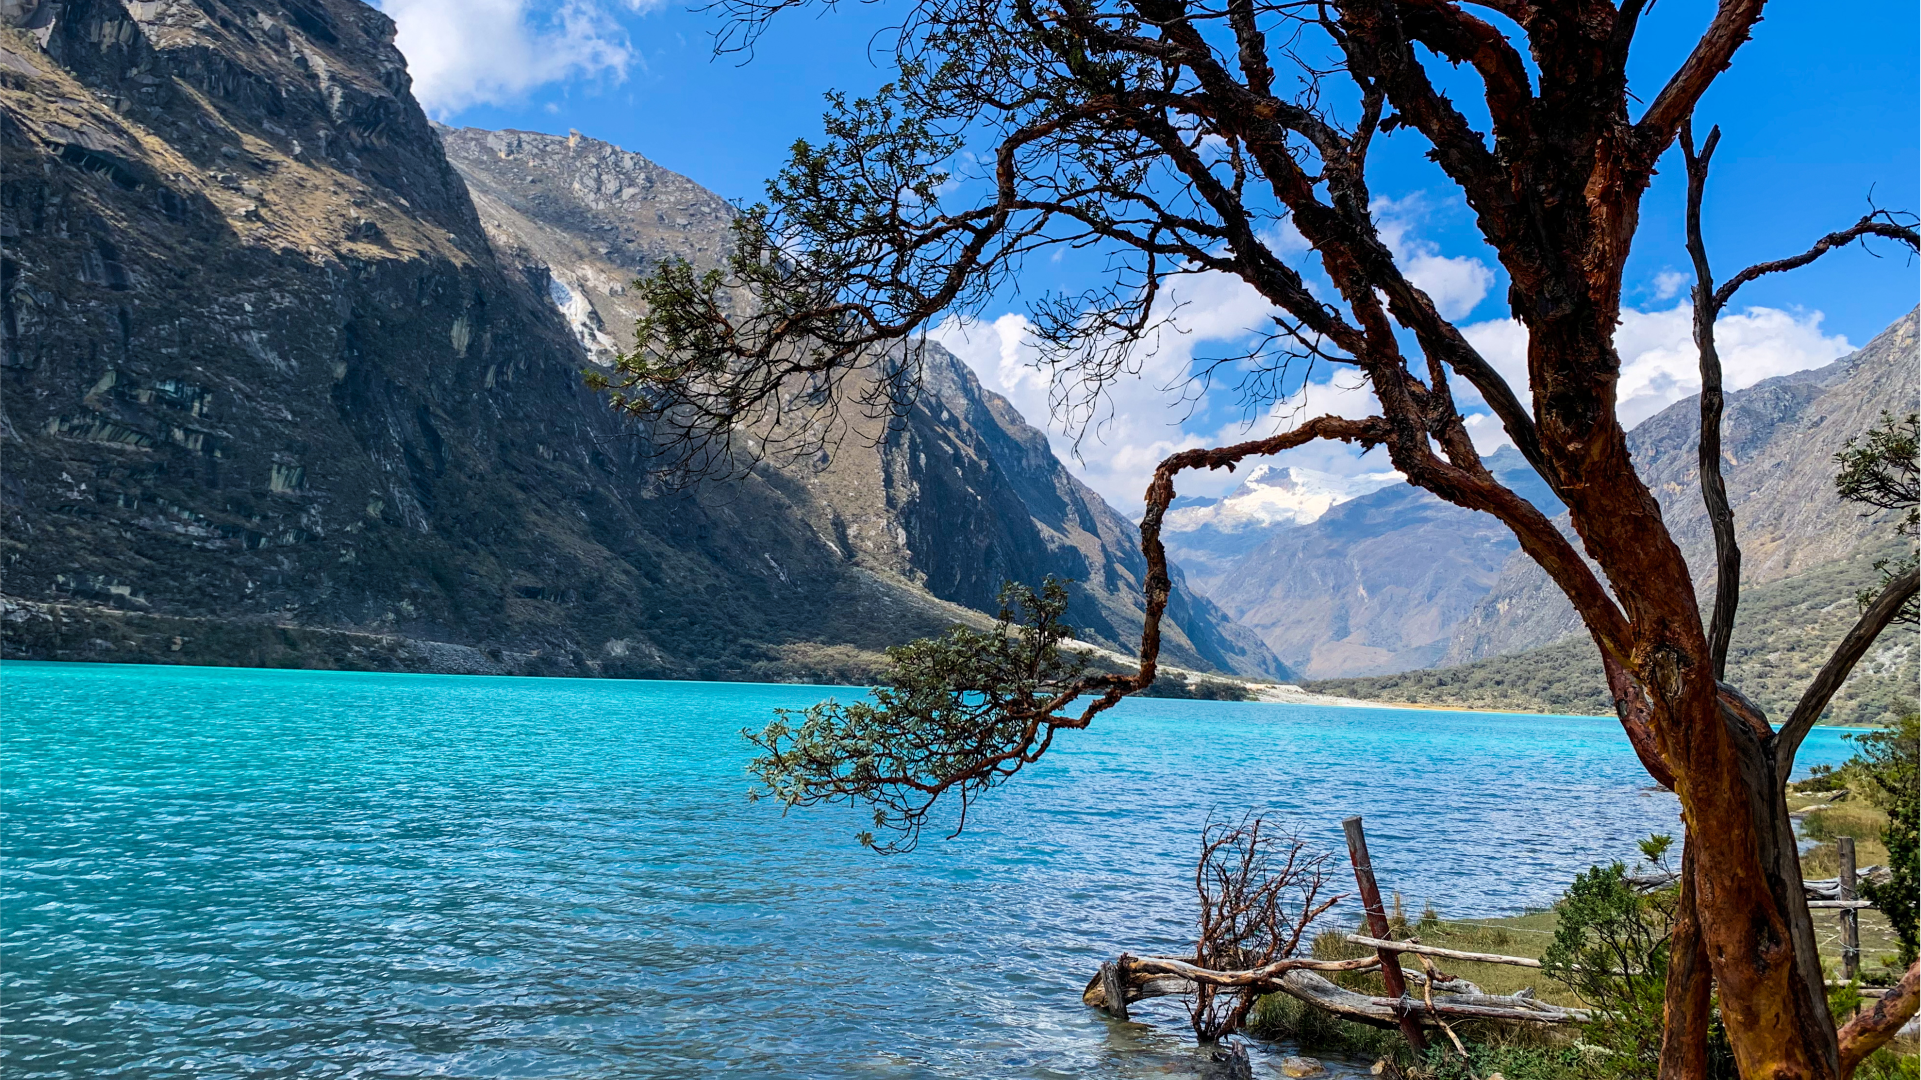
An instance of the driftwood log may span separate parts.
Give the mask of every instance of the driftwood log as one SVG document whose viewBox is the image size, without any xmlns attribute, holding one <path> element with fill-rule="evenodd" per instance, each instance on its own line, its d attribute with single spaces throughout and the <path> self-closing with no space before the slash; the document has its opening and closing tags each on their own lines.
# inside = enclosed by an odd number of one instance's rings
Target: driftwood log
<svg viewBox="0 0 1921 1080">
<path fill-rule="evenodd" d="M 1378 956 L 1346 961 L 1286 959 L 1246 971 L 1213 971 L 1170 957 L 1135 957 L 1123 955 L 1094 976 L 1083 991 L 1083 1003 L 1114 1015 L 1123 1015 L 1127 1004 L 1148 998 L 1194 994 L 1202 982 L 1260 993 L 1283 992 L 1343 1018 L 1375 1026 L 1396 1027 L 1402 1015 L 1432 1027 L 1444 1019 L 1478 1019 L 1541 1024 L 1584 1022 L 1591 1016 L 1585 1010 L 1566 1008 L 1537 1000 L 1527 990 L 1514 995 L 1489 995 L 1460 980 L 1435 980 L 1431 1007 L 1424 999 L 1372 996 L 1348 990 L 1321 976 L 1320 971 L 1364 971 L 1379 968 Z M 1109 1002 L 1110 988 L 1118 981 L 1124 1001 Z M 1426 982 L 1426 975 L 1406 969 L 1402 974 L 1413 981 Z"/>
</svg>

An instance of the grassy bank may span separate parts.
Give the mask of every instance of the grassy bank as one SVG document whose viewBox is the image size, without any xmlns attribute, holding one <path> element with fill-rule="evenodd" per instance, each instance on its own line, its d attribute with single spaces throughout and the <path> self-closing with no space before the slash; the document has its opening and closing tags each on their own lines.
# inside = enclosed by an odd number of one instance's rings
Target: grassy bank
<svg viewBox="0 0 1921 1080">
<path fill-rule="evenodd" d="M 1583 1050 L 1581 1029 L 1464 1021 L 1453 1025 L 1470 1052 L 1464 1062 L 1437 1031 L 1428 1057 L 1416 1061 L 1399 1032 L 1341 1020 L 1283 993 L 1262 998 L 1250 1019 L 1250 1034 L 1293 1042 L 1306 1052 L 1382 1061 L 1376 1075 L 1414 1080 L 1481 1080 L 1497 1074 L 1505 1080 L 1621 1080 L 1625 1075 L 1589 1048 Z M 1444 948 L 1540 959 L 1553 939 L 1560 918 L 1554 909 L 1484 919 L 1450 919 L 1429 907 L 1411 916 L 1396 896 L 1389 936 Z M 1569 1006 L 1588 1005 L 1543 971 L 1518 966 L 1443 960 L 1436 965 L 1447 975 L 1468 980 L 1490 994 L 1510 995 L 1529 989 L 1539 1000 Z M 1860 929 L 1864 966 L 1873 973 L 1883 956 L 1891 961 L 1897 940 L 1880 911 L 1861 911 Z M 1911 1041 L 1878 1054 L 1857 1073 L 1858 1080 L 1911 1080 L 1916 1074 L 1915 1047 Z M 1840 913 L 1819 910 L 1814 919 L 1825 966 L 1838 973 L 1840 966 Z M 1319 936 L 1312 951 L 1320 959 L 1345 959 L 1369 955 L 1373 950 L 1345 941 L 1345 930 Z M 1333 981 L 1357 992 L 1381 995 L 1387 991 L 1379 973 L 1333 974 Z"/>
</svg>

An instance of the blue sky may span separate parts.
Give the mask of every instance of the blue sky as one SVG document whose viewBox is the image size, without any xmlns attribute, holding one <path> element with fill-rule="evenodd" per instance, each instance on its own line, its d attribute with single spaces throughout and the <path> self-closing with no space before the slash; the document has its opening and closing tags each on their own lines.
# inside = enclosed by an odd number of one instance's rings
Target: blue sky
<svg viewBox="0 0 1921 1080">
<path fill-rule="evenodd" d="M 719 15 L 649 0 L 379 0 L 397 20 L 421 101 L 436 118 L 453 124 L 582 133 L 635 150 L 731 199 L 755 199 L 795 138 L 817 136 L 825 91 L 865 92 L 887 79 L 886 29 L 904 10 L 899 3 L 856 4 L 786 14 L 750 58 L 712 56 Z M 1885 208 L 1921 209 L 1921 106 L 1917 100 L 1917 4 L 1889 3 L 1776 4 L 1696 115 L 1723 128 L 1705 219 L 1711 254 L 1722 277 L 1751 262 L 1802 250 L 1815 238 L 1860 216 L 1870 195 Z M 1852 250 L 1744 289 L 1728 329 L 1734 384 L 1825 362 L 1862 343 L 1916 303 L 1921 271 L 1884 244 L 1882 260 Z M 1083 443 L 1077 471 L 1118 505 L 1128 509 L 1153 458 L 1175 447 L 1238 434 L 1239 412 L 1216 400 L 1183 422 L 1159 388 L 1189 365 L 1189 353 L 1260 321 L 1260 308 L 1225 284 L 1200 282 L 1190 309 L 1195 331 L 1150 362 L 1140 385 L 1118 388 L 1101 425 Z M 1501 305 L 1504 283 L 1456 195 L 1407 135 L 1382 154 L 1373 190 L 1391 200 L 1404 258 L 1425 259 L 1432 285 L 1498 364 L 1520 347 Z M 1682 171 L 1676 151 L 1647 199 L 1630 269 L 1622 344 L 1632 421 L 1691 391 L 1685 323 L 1681 221 Z M 951 325 L 943 339 L 1038 424 L 1046 417 L 1045 387 L 1025 365 L 1015 298 L 968 329 Z M 1632 86 L 1649 99 L 1713 12 L 1705 0 L 1671 0 L 1654 6 L 1640 35 Z M 1036 263 L 1023 284 L 1032 290 L 1076 269 Z M 1343 472 L 1378 466 L 1334 456 L 1301 463 Z M 1320 391 L 1313 408 L 1341 407 L 1339 386 Z M 1057 447 L 1071 457 L 1071 439 L 1056 426 Z"/>
</svg>

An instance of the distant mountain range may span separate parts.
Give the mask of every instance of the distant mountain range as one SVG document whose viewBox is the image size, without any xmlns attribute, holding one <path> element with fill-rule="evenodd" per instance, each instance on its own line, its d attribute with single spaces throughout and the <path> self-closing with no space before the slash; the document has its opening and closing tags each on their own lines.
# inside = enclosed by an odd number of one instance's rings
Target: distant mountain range
<svg viewBox="0 0 1921 1080">
<path fill-rule="evenodd" d="M 1873 562 L 1913 548 L 1894 536 L 1890 516 L 1841 502 L 1833 489 L 1834 454 L 1888 411 L 1901 416 L 1917 410 L 1917 314 L 1911 311 L 1859 351 L 1825 367 L 1763 382 L 1728 396 L 1724 466 L 1744 557 L 1742 602 L 1730 653 L 1730 678 L 1776 719 L 1783 717 L 1858 615 L 1855 594 L 1879 581 Z M 1530 560 L 1511 555 L 1492 588 L 1454 629 L 1439 667 L 1371 678 L 1336 678 L 1312 684 L 1319 691 L 1385 701 L 1580 712 L 1610 711 L 1598 659 L 1568 602 Z M 1638 468 L 1655 490 L 1665 520 L 1693 566 L 1704 610 L 1712 603 L 1713 540 L 1700 497 L 1695 445 L 1699 404 L 1690 398 L 1651 418 L 1629 433 Z M 1829 716 L 1836 721 L 1871 723 L 1913 703 L 1921 674 L 1921 649 L 1911 628 L 1886 631 L 1832 705 Z"/>
<path fill-rule="evenodd" d="M 1304 524 L 1245 531 L 1237 535 L 1248 545 L 1238 559 L 1210 581 L 1211 596 L 1228 612 L 1255 631 L 1284 662 L 1310 679 L 1428 667 L 1441 657 L 1455 628 L 1495 584 L 1507 557 L 1518 548 L 1509 531 L 1494 518 L 1449 504 L 1404 482 L 1381 487 L 1341 501 Z M 1560 505 L 1518 453 L 1508 449 L 1489 458 L 1490 467 L 1521 494 L 1552 514 Z M 1192 560 L 1184 547 L 1179 557 Z"/>
<path fill-rule="evenodd" d="M 947 353 L 930 350 L 925 398 L 897 431 L 853 424 L 831 459 L 760 464 L 740 479 L 677 491 L 649 471 L 649 437 L 584 389 L 580 374 L 629 340 L 635 314 L 626 283 L 669 255 L 712 266 L 723 251 L 731 208 L 691 181 L 588 137 L 434 129 L 413 99 L 390 19 L 356 0 L 121 4 L 108 0 L 10 6 L 0 37 L 0 133 L 7 161 L 4 349 L 5 531 L 0 623 L 5 656 L 543 674 L 869 680 L 884 648 L 959 623 L 986 624 L 1004 579 L 1077 578 L 1069 616 L 1089 642 L 1130 655 L 1139 640 L 1143 563 L 1129 524 L 1063 469 L 1040 434 Z M 1265 679 L 1289 674 L 1255 636 L 1185 588 L 1170 613 L 1167 659 L 1190 669 Z"/>
<path fill-rule="evenodd" d="M 1235 488 L 1222 498 L 1185 496 L 1177 499 L 1164 519 L 1163 538 L 1172 557 L 1180 562 L 1196 586 L 1209 592 L 1236 564 L 1278 528 L 1312 523 L 1337 505 L 1404 480 L 1398 473 L 1391 471 L 1344 476 L 1288 465 L 1264 464 L 1254 466 Z"/>
</svg>

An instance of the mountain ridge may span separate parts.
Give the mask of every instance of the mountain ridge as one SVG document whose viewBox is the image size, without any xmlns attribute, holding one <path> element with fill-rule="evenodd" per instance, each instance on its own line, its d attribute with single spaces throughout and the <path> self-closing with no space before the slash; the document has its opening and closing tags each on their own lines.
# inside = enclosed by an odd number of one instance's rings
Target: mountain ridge
<svg viewBox="0 0 1921 1080">
<path fill-rule="evenodd" d="M 734 480 L 677 491 L 654 478 L 643 433 L 586 390 L 579 375 L 620 328 L 592 325 L 587 283 L 528 272 L 561 261 L 504 257 L 484 219 L 499 213 L 450 163 L 443 140 L 414 103 L 390 18 L 354 0 L 267 3 L 73 0 L 12 10 L 0 33 L 0 133 L 13 173 L 0 229 L 6 237 L 0 431 L 10 462 L 0 481 L 0 640 L 5 657 L 259 664 L 560 675 L 867 680 L 886 646 L 987 616 L 978 604 L 992 574 L 1031 578 L 1062 568 L 1104 575 L 1076 598 L 1091 641 L 1131 648 L 1124 534 L 1090 505 L 1046 534 L 976 430 L 953 423 L 963 398 L 991 421 L 995 405 L 956 380 L 949 406 L 931 401 L 863 466 L 888 481 L 851 522 L 804 472 L 759 467 Z M 650 257 L 717 254 L 707 235 L 726 204 L 662 169 L 627 202 L 647 206 L 657 227 L 604 284 L 617 288 Z M 1206 604 L 1176 613 L 1169 659 L 1202 670 L 1278 672 L 1264 648 Z M 994 508 L 945 518 L 926 467 L 946 461 Z M 1015 416 L 988 425 L 1018 444 Z M 574 235 L 588 251 L 600 233 Z"/>
<path fill-rule="evenodd" d="M 1742 594 L 1729 656 L 1729 679 L 1774 718 L 1783 718 L 1858 616 L 1855 595 L 1879 583 L 1876 560 L 1913 553 L 1914 543 L 1895 537 L 1889 514 L 1845 504 L 1834 490 L 1834 454 L 1887 411 L 1902 415 L 1915 409 L 1918 309 L 1897 320 L 1862 349 L 1824 367 L 1770 379 L 1727 396 L 1724 464 L 1743 555 Z M 1390 703 L 1606 713 L 1612 706 L 1594 647 L 1566 599 L 1534 564 L 1519 555 L 1510 557 L 1494 587 L 1458 627 L 1448 653 L 1433 667 L 1377 676 L 1325 679 L 1308 684 L 1316 691 Z M 1712 604 L 1713 538 L 1698 489 L 1698 399 L 1687 399 L 1652 417 L 1628 434 L 1639 471 L 1659 500 L 1664 518 L 1691 565 L 1703 611 Z M 1883 634 L 1843 686 L 1828 710 L 1828 721 L 1858 724 L 1888 721 L 1912 701 L 1921 671 L 1921 647 L 1912 631 Z"/>
</svg>

